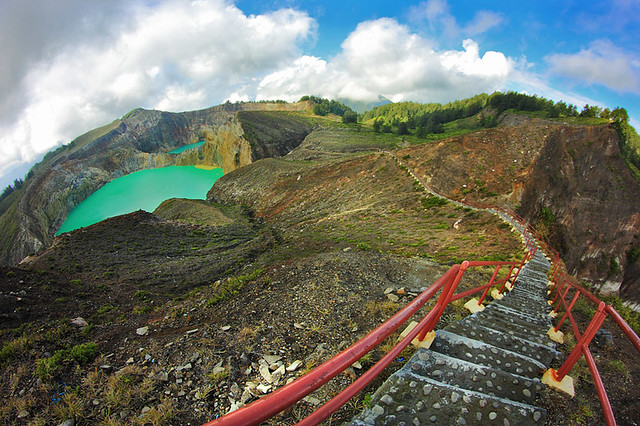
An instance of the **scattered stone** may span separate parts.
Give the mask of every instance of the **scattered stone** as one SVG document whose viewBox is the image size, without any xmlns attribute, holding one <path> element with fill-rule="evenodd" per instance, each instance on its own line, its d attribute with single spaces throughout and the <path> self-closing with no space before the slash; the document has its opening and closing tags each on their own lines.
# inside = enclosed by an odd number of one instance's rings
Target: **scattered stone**
<svg viewBox="0 0 640 426">
<path fill-rule="evenodd" d="M 276 363 L 282 359 L 282 357 L 281 356 L 273 355 L 264 355 L 263 358 L 267 363 L 267 364 L 271 365 Z"/>
<path fill-rule="evenodd" d="M 29 417 L 29 412 L 27 410 L 23 410 L 18 414 L 18 418 L 21 419 L 23 419 Z"/>
<path fill-rule="evenodd" d="M 596 332 L 595 337 L 595 342 L 598 346 L 605 347 L 610 347 L 614 345 L 614 342 L 612 332 L 607 329 L 601 329 Z"/>
<path fill-rule="evenodd" d="M 362 369 L 362 366 L 360 362 L 358 361 L 357 361 L 352 364 L 352 366 L 353 368 L 358 369 Z"/>
<path fill-rule="evenodd" d="M 399 295 L 405 295 L 407 293 L 405 288 L 403 287 L 396 291 L 398 292 L 395 292 Z"/>
<path fill-rule="evenodd" d="M 451 397 L 451 401 L 452 403 L 456 403 L 459 399 L 460 395 L 456 392 L 452 392 Z"/>
<path fill-rule="evenodd" d="M 78 317 L 71 319 L 71 324 L 75 325 L 82 328 L 83 328 L 89 325 L 88 324 L 86 320 L 85 320 L 81 317 Z"/>
<path fill-rule="evenodd" d="M 287 367 L 286 366 L 286 371 L 291 372 L 295 371 L 296 370 L 301 366 L 303 362 L 301 360 L 297 360 L 295 361 Z"/>
<path fill-rule="evenodd" d="M 393 292 L 393 289 L 389 287 L 385 289 L 384 293 L 385 295 L 389 294 Z"/>
<path fill-rule="evenodd" d="M 269 383 L 273 383 L 273 378 L 271 373 L 269 370 L 268 366 L 264 365 L 266 364 L 261 364 L 259 368 L 259 371 L 264 380 L 268 382 Z"/>
<path fill-rule="evenodd" d="M 497 413 L 493 412 L 490 412 L 489 415 L 489 419 L 493 420 L 497 418 Z"/>
<path fill-rule="evenodd" d="M 268 393 L 272 388 L 272 386 L 270 385 L 259 384 L 256 388 L 258 391 L 264 394 Z"/>
<path fill-rule="evenodd" d="M 74 426 L 75 424 L 75 423 L 74 419 L 68 419 L 58 425 L 59 426 Z"/>
<path fill-rule="evenodd" d="M 535 411 L 533 414 L 533 418 L 535 422 L 537 422 L 541 419 L 542 415 L 542 413 L 538 411 Z"/>
<path fill-rule="evenodd" d="M 152 410 L 151 409 L 151 408 L 147 406 L 144 406 L 141 411 L 141 414 L 144 414 Z"/>
<path fill-rule="evenodd" d="M 525 388 L 523 391 L 524 396 L 527 397 L 531 397 L 532 394 L 530 390 Z"/>
<path fill-rule="evenodd" d="M 294 323 L 294 328 L 299 329 L 304 329 L 304 328 L 303 324 L 299 323 Z"/>
<path fill-rule="evenodd" d="M 306 396 L 303 400 L 315 406 L 319 405 L 321 402 L 320 400 L 312 396 Z"/>
<path fill-rule="evenodd" d="M 198 332 L 200 330 L 197 328 L 195 329 L 193 329 L 186 332 L 186 334 L 187 336 L 192 335 Z"/>
<path fill-rule="evenodd" d="M 281 365 L 274 373 L 272 373 L 273 384 L 277 385 L 281 378 L 285 375 L 285 370 L 286 372 L 284 365 Z"/>
<path fill-rule="evenodd" d="M 231 329 L 231 326 L 229 325 L 225 325 L 227 326 L 222 326 L 221 329 L 223 331 L 227 331 Z"/>
<path fill-rule="evenodd" d="M 162 371 L 153 376 L 153 378 L 154 380 L 166 382 L 169 380 L 167 372 Z"/>
<path fill-rule="evenodd" d="M 149 331 L 149 327 L 148 326 L 144 326 L 146 327 L 143 327 L 136 329 L 136 334 L 142 336 L 148 335 Z"/>
<path fill-rule="evenodd" d="M 399 301 L 399 297 L 396 295 L 392 293 L 390 293 L 385 296 L 389 299 L 389 300 L 393 302 L 397 302 Z"/>
</svg>

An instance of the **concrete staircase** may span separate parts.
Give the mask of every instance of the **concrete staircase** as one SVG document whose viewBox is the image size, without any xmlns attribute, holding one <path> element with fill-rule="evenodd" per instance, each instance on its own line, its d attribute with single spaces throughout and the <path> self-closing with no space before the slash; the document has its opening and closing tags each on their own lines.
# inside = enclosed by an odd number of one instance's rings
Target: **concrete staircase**
<svg viewBox="0 0 640 426">
<path fill-rule="evenodd" d="M 511 292 L 502 299 L 494 301 L 482 311 L 469 316 L 436 332 L 436 337 L 430 349 L 419 349 L 405 366 L 391 376 L 373 395 L 370 406 L 352 420 L 351 425 L 422 425 L 427 424 L 474 425 L 518 425 L 545 424 L 546 409 L 536 406 L 537 393 L 543 387 L 539 379 L 556 355 L 555 346 L 546 334 L 551 324 L 549 314 L 550 308 L 546 301 L 548 260 L 539 252 L 524 266 Z"/>
</svg>

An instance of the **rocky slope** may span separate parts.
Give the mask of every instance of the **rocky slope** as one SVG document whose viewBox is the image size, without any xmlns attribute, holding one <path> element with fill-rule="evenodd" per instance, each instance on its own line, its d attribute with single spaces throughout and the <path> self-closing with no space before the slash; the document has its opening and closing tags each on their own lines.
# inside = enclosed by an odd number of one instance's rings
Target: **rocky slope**
<svg viewBox="0 0 640 426">
<path fill-rule="evenodd" d="M 120 176 L 144 169 L 174 165 L 207 165 L 221 167 L 226 173 L 265 156 L 282 156 L 302 141 L 311 130 L 312 124 L 296 116 L 295 112 L 309 110 L 308 101 L 297 104 L 264 103 L 250 104 L 226 104 L 204 110 L 180 113 L 171 113 L 138 109 L 131 112 L 103 129 L 80 137 L 68 145 L 57 150 L 36 167 L 19 192 L 0 209 L 0 224 L 4 232 L 0 239 L 0 264 L 16 264 L 29 254 L 39 252 L 50 245 L 56 232 L 70 211 L 83 200 L 106 183 Z M 291 111 L 295 114 L 279 116 L 271 138 L 257 138 L 253 136 L 256 131 L 255 125 L 251 128 L 250 135 L 246 138 L 243 124 L 248 121 L 261 123 L 258 128 L 268 127 L 275 120 L 269 116 L 269 111 Z M 175 148 L 205 139 L 203 147 L 176 154 L 167 153 Z M 243 121 L 242 113 L 251 118 Z"/>
<path fill-rule="evenodd" d="M 620 155 L 618 133 L 612 125 L 578 126 L 521 117 L 516 120 L 506 115 L 504 126 L 422 146 L 406 148 L 399 153 L 433 188 L 450 197 L 470 202 L 509 205 L 538 228 L 559 251 L 569 271 L 605 293 L 621 294 L 627 300 L 640 302 L 640 263 L 637 258 L 640 244 L 640 185 L 633 177 Z"/>
</svg>

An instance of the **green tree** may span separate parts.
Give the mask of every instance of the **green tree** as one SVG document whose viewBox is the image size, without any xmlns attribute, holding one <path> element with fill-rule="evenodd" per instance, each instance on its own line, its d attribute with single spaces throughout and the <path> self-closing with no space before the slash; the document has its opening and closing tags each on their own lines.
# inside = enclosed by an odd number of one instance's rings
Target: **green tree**
<svg viewBox="0 0 640 426">
<path fill-rule="evenodd" d="M 354 111 L 348 110 L 349 111 L 345 111 L 343 116 L 342 117 L 342 122 L 346 124 L 353 123 L 357 123 L 357 115 Z"/>
<path fill-rule="evenodd" d="M 409 130 L 407 122 L 399 122 L 397 125 L 397 134 L 400 135 L 404 135 L 409 134 Z"/>
<path fill-rule="evenodd" d="M 376 119 L 373 123 L 373 128 L 374 132 L 379 133 L 381 132 L 382 122 L 380 119 Z"/>
</svg>

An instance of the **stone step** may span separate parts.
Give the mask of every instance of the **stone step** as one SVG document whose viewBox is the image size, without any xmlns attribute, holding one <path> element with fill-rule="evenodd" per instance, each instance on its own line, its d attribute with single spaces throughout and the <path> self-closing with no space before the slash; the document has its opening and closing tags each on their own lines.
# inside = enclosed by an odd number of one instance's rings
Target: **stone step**
<svg viewBox="0 0 640 426">
<path fill-rule="evenodd" d="M 517 336 L 508 334 L 488 328 L 471 321 L 467 322 L 465 320 L 449 325 L 446 330 L 459 335 L 482 341 L 491 345 L 512 351 L 535 359 L 548 366 L 559 353 L 554 349 L 556 345 L 549 339 L 549 345 L 545 345 Z"/>
<path fill-rule="evenodd" d="M 545 335 L 549 327 L 545 327 L 535 324 L 528 323 L 519 319 L 520 318 L 507 316 L 496 310 L 485 312 L 486 309 L 475 314 L 477 318 L 486 323 L 490 324 L 494 323 L 496 325 L 493 328 L 505 330 L 513 330 L 523 335 L 531 334 L 533 336 L 540 336 Z"/>
<path fill-rule="evenodd" d="M 352 420 L 349 424 L 358 426 L 369 425 L 425 425 L 429 424 L 444 425 L 527 425 L 544 424 L 547 416 L 545 409 L 528 404 L 493 396 L 480 392 L 466 390 L 414 374 L 405 369 L 401 369 L 387 380 L 372 396 L 370 408 L 366 409 Z"/>
<path fill-rule="evenodd" d="M 491 396 L 509 399 L 529 404 L 534 404 L 537 392 L 542 388 L 540 380 L 528 378 L 511 374 L 495 369 L 454 358 L 431 350 L 420 348 L 404 368 L 408 368 L 412 373 L 464 389 L 483 393 Z"/>
<path fill-rule="evenodd" d="M 431 346 L 431 350 L 441 353 L 480 365 L 531 378 L 540 377 L 546 366 L 540 362 L 527 356 L 482 342 L 465 336 L 461 336 L 444 330 L 437 330 L 435 339 Z"/>
<path fill-rule="evenodd" d="M 498 311 L 503 314 L 515 317 L 528 323 L 532 323 L 548 329 L 551 324 L 550 318 L 547 313 L 533 310 L 527 310 L 527 311 L 516 309 L 506 304 L 506 302 L 498 301 L 487 306 L 486 309 L 489 312 L 494 311 Z"/>
<path fill-rule="evenodd" d="M 550 339 L 547 335 L 533 334 L 529 331 L 524 331 L 514 328 L 511 324 L 492 319 L 475 318 L 474 324 L 490 329 L 495 330 L 500 333 L 527 340 L 546 346 Z"/>
</svg>

